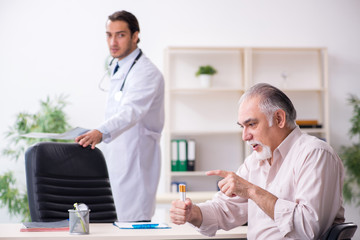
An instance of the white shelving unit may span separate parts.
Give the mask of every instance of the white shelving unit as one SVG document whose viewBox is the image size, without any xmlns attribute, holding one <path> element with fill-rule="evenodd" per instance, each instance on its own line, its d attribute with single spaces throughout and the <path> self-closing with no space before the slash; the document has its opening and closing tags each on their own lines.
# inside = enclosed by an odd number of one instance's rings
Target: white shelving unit
<svg viewBox="0 0 360 240">
<path fill-rule="evenodd" d="M 267 82 L 283 90 L 289 97 L 292 101 L 297 111 L 297 120 L 316 120 L 323 127 L 302 129 L 310 134 L 315 135 L 330 142 L 329 125 L 328 87 L 328 75 L 327 48 L 254 48 L 248 50 L 250 60 L 249 69 L 249 77 L 247 80 L 249 86 L 261 82 Z"/>
<path fill-rule="evenodd" d="M 236 171 L 250 150 L 242 140 L 242 132 L 237 123 L 238 100 L 247 88 L 256 83 L 267 82 L 282 89 L 292 100 L 298 113 L 298 119 L 315 119 L 321 124 L 321 128 L 303 129 L 311 134 L 329 140 L 327 68 L 327 52 L 325 48 L 278 48 L 206 47 L 168 47 L 165 52 L 165 79 L 166 83 L 165 102 L 166 116 L 164 132 L 165 147 L 164 151 L 165 155 L 164 161 L 166 182 L 166 188 L 169 192 L 172 181 L 187 182 L 189 192 L 216 192 L 218 178 L 213 176 L 206 176 L 205 172 L 209 170 L 220 169 Z M 196 160 L 194 172 L 171 172 L 171 139 L 194 139 L 196 143 Z M 209 88 L 202 88 L 195 74 L 200 65 L 212 65 L 218 71 L 213 77 L 213 85 Z"/>
</svg>

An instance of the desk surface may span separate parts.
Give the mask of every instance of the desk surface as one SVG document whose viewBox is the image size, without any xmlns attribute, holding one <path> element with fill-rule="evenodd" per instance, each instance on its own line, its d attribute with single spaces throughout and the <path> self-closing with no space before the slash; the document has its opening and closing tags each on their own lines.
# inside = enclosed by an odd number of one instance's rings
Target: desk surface
<svg viewBox="0 0 360 240">
<path fill-rule="evenodd" d="M 207 200 L 211 200 L 215 194 L 217 192 L 215 191 L 208 191 L 206 192 L 187 192 L 186 195 L 195 203 L 199 203 L 204 202 Z M 172 201 L 176 199 L 179 199 L 179 193 L 160 193 L 162 194 L 157 194 L 156 198 L 156 202 L 162 204 L 171 204 Z"/>
<path fill-rule="evenodd" d="M 20 232 L 21 224 L 0 224 L 0 240 L 21 240 L 25 239 L 30 240 L 37 240 L 54 239 L 59 240 L 64 239 L 77 238 L 93 240 L 107 240 L 118 239 L 116 240 L 127 239 L 131 240 L 138 239 L 207 239 L 208 237 L 202 235 L 189 225 L 181 225 L 181 226 L 170 224 L 171 229 L 141 229 L 137 230 L 129 229 L 120 229 L 110 224 L 90 224 L 90 235 L 71 235 L 67 232 Z M 247 227 L 243 226 L 228 231 L 218 230 L 216 237 L 211 238 L 214 239 L 246 238 Z"/>
</svg>

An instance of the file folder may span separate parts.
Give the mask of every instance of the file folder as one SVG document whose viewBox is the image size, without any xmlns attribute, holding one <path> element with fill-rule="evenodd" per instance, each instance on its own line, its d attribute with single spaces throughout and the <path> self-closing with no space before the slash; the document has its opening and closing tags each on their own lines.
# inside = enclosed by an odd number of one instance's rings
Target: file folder
<svg viewBox="0 0 360 240">
<path fill-rule="evenodd" d="M 178 160 L 179 165 L 178 167 L 178 171 L 187 171 L 187 141 L 184 139 L 180 139 L 182 140 L 178 140 L 179 162 Z"/>
<path fill-rule="evenodd" d="M 178 171 L 178 164 L 179 166 L 178 161 L 179 157 L 178 150 L 178 141 L 176 140 L 171 140 L 171 171 Z"/>
<path fill-rule="evenodd" d="M 195 140 L 191 139 L 190 138 L 187 142 L 187 171 L 195 171 Z"/>
</svg>

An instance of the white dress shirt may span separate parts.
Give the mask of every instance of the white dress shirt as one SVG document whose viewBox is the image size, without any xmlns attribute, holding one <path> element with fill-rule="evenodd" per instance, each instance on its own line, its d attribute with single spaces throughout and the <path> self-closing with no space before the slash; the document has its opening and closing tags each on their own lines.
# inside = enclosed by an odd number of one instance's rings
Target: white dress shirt
<svg viewBox="0 0 360 240">
<path fill-rule="evenodd" d="M 275 205 L 274 220 L 262 211 L 253 201 L 237 197 L 229 198 L 219 191 L 212 200 L 198 205 L 201 210 L 203 218 L 202 224 L 198 230 L 205 235 L 213 236 L 219 228 L 227 230 L 248 223 L 247 239 L 254 239 L 318 239 L 332 224 L 344 221 L 344 213 L 342 191 L 344 172 L 342 162 L 332 148 L 325 142 L 313 136 L 303 133 L 297 126 L 275 150 L 273 154 L 273 163 L 271 167 L 267 160 L 256 160 L 252 153 L 239 168 L 237 174 L 252 183 L 270 192 L 278 198 Z"/>
</svg>

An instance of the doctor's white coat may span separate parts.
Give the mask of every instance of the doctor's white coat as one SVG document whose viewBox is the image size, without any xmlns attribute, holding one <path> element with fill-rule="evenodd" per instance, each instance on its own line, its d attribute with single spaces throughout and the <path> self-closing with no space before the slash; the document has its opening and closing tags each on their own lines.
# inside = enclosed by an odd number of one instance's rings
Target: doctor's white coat
<svg viewBox="0 0 360 240">
<path fill-rule="evenodd" d="M 164 123 L 164 83 L 163 76 L 153 63 L 143 54 L 129 72 L 129 69 L 139 52 L 138 48 L 122 60 L 120 68 L 111 80 L 105 116 L 105 122 L 98 128 L 103 134 L 103 142 L 108 143 L 103 146 L 104 153 L 107 163 L 109 174 L 117 215 L 119 221 L 132 221 L 151 220 L 155 210 L 155 203 L 156 193 L 160 175 L 161 161 L 161 155 L 159 142 Z M 127 73 L 128 75 L 123 90 L 121 98 L 119 98 L 119 91 Z"/>
</svg>

